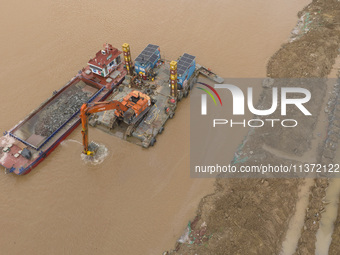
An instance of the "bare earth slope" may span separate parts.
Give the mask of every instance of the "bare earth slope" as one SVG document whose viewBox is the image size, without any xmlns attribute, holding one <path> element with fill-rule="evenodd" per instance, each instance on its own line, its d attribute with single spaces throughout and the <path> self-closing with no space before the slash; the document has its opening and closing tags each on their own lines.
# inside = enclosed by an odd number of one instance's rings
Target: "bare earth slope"
<svg viewBox="0 0 340 255">
<path fill-rule="evenodd" d="M 303 179 L 216 179 L 216 192 L 202 199 L 197 211 L 197 215 L 190 227 L 189 240 L 182 244 L 177 244 L 176 248 L 167 254 L 210 254 L 214 255 L 225 254 L 279 254 L 288 229 L 289 221 L 295 213 L 295 209 L 298 198 L 298 192 L 304 181 Z M 314 1 L 299 13 L 300 22 L 295 30 L 291 40 L 283 45 L 269 60 L 267 68 L 267 76 L 273 78 L 298 78 L 327 77 L 331 71 L 339 52 L 340 38 L 340 2 L 331 0 Z M 311 157 L 317 162 L 328 163 L 333 161 L 334 154 L 330 153 L 327 132 L 325 136 L 316 136 L 316 130 L 319 125 L 325 130 L 329 128 L 327 123 L 322 124 L 320 116 L 327 104 L 330 86 L 325 83 L 318 86 L 311 85 L 310 89 L 313 95 L 320 95 L 312 99 L 308 107 L 313 113 L 313 117 L 305 120 L 302 125 L 288 131 L 281 128 L 269 131 L 265 129 L 251 130 L 242 149 L 243 154 L 251 155 L 248 165 L 260 160 L 264 164 L 268 163 L 285 164 L 292 162 L 307 162 Z M 324 206 L 323 201 L 328 183 L 328 179 L 316 179 L 310 190 L 308 209 L 295 253 L 300 254 L 314 254 L 315 249 L 316 235 Z M 340 236 L 340 220 L 338 215 L 333 236 L 333 241 L 330 248 L 330 254 L 340 254 L 339 240 Z M 270 102 L 270 89 L 264 89 L 258 105 L 266 107 Z M 299 118 L 299 114 L 297 110 L 289 113 Z M 337 143 L 340 133 L 334 133 Z"/>
</svg>

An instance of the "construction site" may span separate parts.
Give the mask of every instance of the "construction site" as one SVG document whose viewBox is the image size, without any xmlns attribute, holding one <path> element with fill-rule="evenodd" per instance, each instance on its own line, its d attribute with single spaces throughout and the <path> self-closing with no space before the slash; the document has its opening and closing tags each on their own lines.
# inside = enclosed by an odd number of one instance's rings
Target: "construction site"
<svg viewBox="0 0 340 255">
<path fill-rule="evenodd" d="M 149 43 L 133 62 L 131 58 L 130 46 L 126 42 L 122 46 L 122 52 L 110 44 L 105 43 L 102 50 L 98 51 L 95 57 L 89 60 L 88 65 L 84 68 L 61 89 L 53 92 L 52 96 L 43 103 L 22 121 L 3 136 L 0 140 L 0 164 L 5 167 L 7 173 L 14 173 L 20 175 L 28 173 L 51 153 L 74 129 L 80 122 L 82 123 L 83 153 L 94 160 L 102 155 L 95 155 L 100 146 L 94 142 L 89 143 L 88 126 L 97 127 L 105 132 L 146 148 L 155 144 L 157 135 L 163 132 L 166 121 L 174 117 L 177 103 L 188 96 L 200 74 L 216 82 L 223 82 L 223 79 L 201 65 L 196 65 L 196 57 L 185 53 L 175 61 L 169 61 L 162 58 L 160 52 L 160 47 Z M 120 59 L 123 52 L 124 62 Z"/>
<path fill-rule="evenodd" d="M 191 129 L 201 129 L 190 122 L 193 95 L 205 95 L 212 105 L 231 112 L 232 100 L 224 101 L 219 98 L 214 102 L 202 88 L 230 82 L 230 77 L 259 77 L 258 94 L 254 95 L 254 107 L 261 110 L 271 108 L 274 87 L 281 91 L 281 79 L 317 79 L 306 85 L 312 96 L 306 107 L 312 115 L 302 119 L 299 108 L 289 108 L 288 117 L 299 121 L 296 127 L 288 129 L 278 123 L 254 129 L 251 125 L 222 130 L 229 149 L 223 152 L 224 160 L 233 168 L 260 164 L 283 165 L 319 164 L 325 166 L 340 164 L 339 140 L 340 136 L 340 3 L 335 0 L 279 0 L 274 3 L 270 0 L 248 1 L 173 1 L 169 2 L 135 1 L 119 4 L 108 1 L 38 1 L 32 2 L 3 2 L 0 19 L 6 26 L 2 26 L 0 73 L 3 83 L 0 99 L 2 103 L 0 129 L 4 134 L 0 139 L 0 199 L 1 229 L 0 254 L 142 254 L 187 255 L 271 254 L 286 255 L 340 255 L 340 179 L 337 172 L 333 175 L 314 172 L 303 175 L 235 177 L 197 178 L 190 176 L 190 141 Z M 201 132 L 202 141 L 210 144 L 209 133 Z M 202 158 L 212 156 L 207 145 L 203 154 Z M 269 118 L 281 119 L 280 111 L 276 111 Z M 227 113 L 223 116 L 229 121 L 235 116 Z M 265 120 L 263 116 L 254 116 L 248 118 Z"/>
</svg>

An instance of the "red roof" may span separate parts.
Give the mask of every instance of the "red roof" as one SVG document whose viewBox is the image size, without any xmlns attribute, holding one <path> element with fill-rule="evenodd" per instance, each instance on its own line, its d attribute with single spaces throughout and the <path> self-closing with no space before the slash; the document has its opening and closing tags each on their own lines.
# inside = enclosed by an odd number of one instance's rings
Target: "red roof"
<svg viewBox="0 0 340 255">
<path fill-rule="evenodd" d="M 98 51 L 95 58 L 89 60 L 88 64 L 91 65 L 97 66 L 98 67 L 103 68 L 109 64 L 112 60 L 119 56 L 122 52 L 115 48 L 110 44 L 104 44 L 104 50 Z"/>
</svg>

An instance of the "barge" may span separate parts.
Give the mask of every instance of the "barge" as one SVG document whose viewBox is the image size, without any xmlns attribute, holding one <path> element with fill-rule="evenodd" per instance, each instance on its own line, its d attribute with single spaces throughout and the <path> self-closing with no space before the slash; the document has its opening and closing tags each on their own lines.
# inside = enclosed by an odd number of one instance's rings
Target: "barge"
<svg viewBox="0 0 340 255">
<path fill-rule="evenodd" d="M 205 66 L 197 65 L 197 68 L 200 73 L 201 74 L 211 80 L 217 83 L 223 83 L 224 81 L 224 79 L 216 74 L 209 68 L 203 67 Z"/>
<path fill-rule="evenodd" d="M 55 91 L 51 97 L 44 102 L 17 125 L 7 132 L 4 132 L 4 136 L 0 137 L 0 164 L 5 168 L 7 173 L 14 173 L 18 175 L 22 175 L 28 173 L 41 162 L 76 128 L 80 124 L 79 111 L 82 104 L 88 102 L 98 102 L 106 99 L 118 85 L 122 83 L 127 73 L 124 64 L 121 60 L 121 51 L 109 44 L 105 44 L 104 49 L 98 52 L 94 58 L 89 60 L 88 65 L 84 68 L 64 86 L 59 91 Z"/>
</svg>

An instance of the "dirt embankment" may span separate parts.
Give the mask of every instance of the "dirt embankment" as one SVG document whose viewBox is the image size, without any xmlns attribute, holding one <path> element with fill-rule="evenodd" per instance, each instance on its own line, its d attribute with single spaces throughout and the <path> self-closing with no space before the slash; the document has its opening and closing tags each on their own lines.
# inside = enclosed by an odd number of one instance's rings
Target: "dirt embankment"
<svg viewBox="0 0 340 255">
<path fill-rule="evenodd" d="M 335 223 L 335 226 L 334 231 L 332 237 L 332 242 L 330 246 L 329 253 L 331 255 L 336 255 L 340 254 L 340 198 L 339 201 L 338 216 Z"/>
<path fill-rule="evenodd" d="M 216 179 L 216 192 L 202 199 L 185 243 L 176 245 L 176 249 L 168 254 L 271 254 L 279 254 L 287 231 L 289 221 L 294 213 L 297 200 L 298 191 L 303 179 L 269 179 Z M 267 72 L 270 78 L 298 78 L 327 77 L 331 70 L 337 56 L 340 43 L 340 2 L 333 0 L 314 1 L 299 13 L 299 22 L 290 41 L 284 44 L 273 56 L 268 63 Z M 327 103 L 325 99 L 327 87 L 326 83 L 316 83 L 319 85 L 310 85 L 309 89 L 313 95 L 320 95 L 309 102 L 308 107 L 313 112 L 313 117 L 304 119 L 297 110 L 292 109 L 288 114 L 302 120 L 301 124 L 297 127 L 288 131 L 280 127 L 269 130 L 265 128 L 251 130 L 241 152 L 251 156 L 246 164 L 251 164 L 260 161 L 264 164 L 268 163 L 285 164 L 292 162 L 303 162 L 307 160 L 306 154 L 312 151 L 312 155 L 317 155 L 317 162 L 324 162 L 325 140 L 319 138 L 318 145 L 312 145 L 313 133 L 318 123 L 320 111 L 324 109 Z M 323 207 L 322 202 L 328 183 L 327 179 L 317 179 L 310 193 L 309 210 L 305 216 L 305 222 L 297 248 L 296 254 L 314 254 L 315 246 L 315 234 L 317 230 Z M 271 87 L 264 89 L 258 105 L 266 110 L 271 103 Z M 340 254 L 339 245 L 334 242 L 339 239 L 334 238 L 331 247 L 332 254 Z M 334 234 L 339 238 L 340 226 L 338 219 Z M 276 83 L 275 87 L 280 87 L 280 83 Z"/>
</svg>

